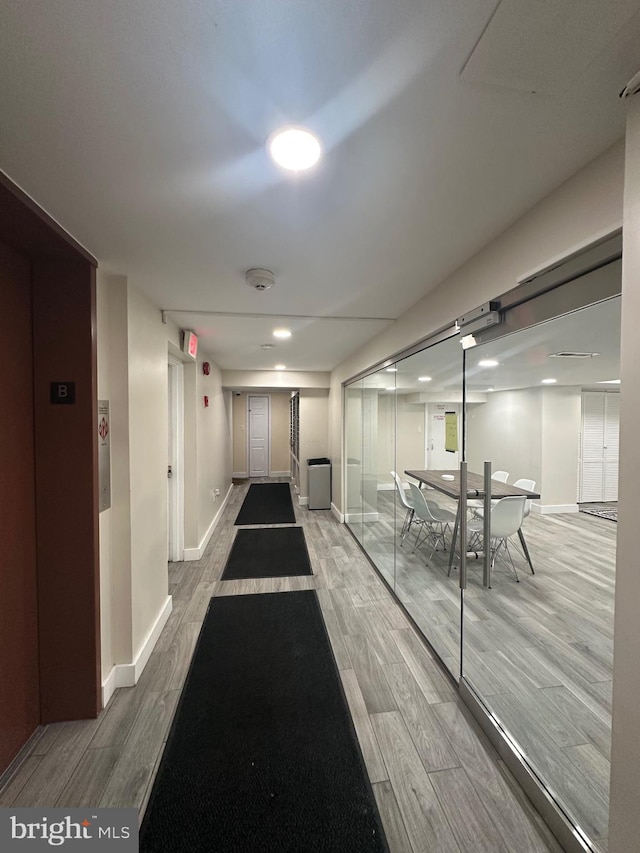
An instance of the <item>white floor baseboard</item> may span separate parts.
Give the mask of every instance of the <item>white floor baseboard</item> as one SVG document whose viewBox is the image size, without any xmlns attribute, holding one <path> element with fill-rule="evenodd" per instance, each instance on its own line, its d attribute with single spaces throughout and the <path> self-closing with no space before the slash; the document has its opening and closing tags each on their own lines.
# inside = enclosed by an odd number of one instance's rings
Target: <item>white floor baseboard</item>
<svg viewBox="0 0 640 853">
<path fill-rule="evenodd" d="M 579 510 L 578 503 L 561 505 L 540 505 L 533 502 L 532 507 L 533 511 L 543 515 L 550 514 L 573 513 L 577 513 Z"/>
<path fill-rule="evenodd" d="M 118 664 L 114 665 L 103 682 L 102 689 L 102 696 L 103 708 L 107 705 L 115 690 L 121 687 L 128 687 L 135 686 L 147 663 L 165 625 L 172 611 L 172 596 L 167 596 L 165 603 L 132 662 L 128 664 Z"/>
<path fill-rule="evenodd" d="M 345 517 L 343 513 L 342 514 L 333 502 L 331 504 L 331 509 L 334 515 L 340 523 L 344 523 L 345 519 Z"/>
<path fill-rule="evenodd" d="M 226 505 L 230 497 L 233 488 L 233 484 L 231 484 L 218 510 L 204 536 L 197 548 L 184 548 L 184 561 L 191 561 L 198 560 L 202 557 L 215 528 L 219 521 Z"/>
</svg>

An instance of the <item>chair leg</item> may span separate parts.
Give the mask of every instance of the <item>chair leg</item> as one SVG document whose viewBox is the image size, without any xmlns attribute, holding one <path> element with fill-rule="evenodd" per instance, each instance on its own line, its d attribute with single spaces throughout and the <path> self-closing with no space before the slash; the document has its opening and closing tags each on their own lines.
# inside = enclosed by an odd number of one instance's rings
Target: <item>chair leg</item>
<svg viewBox="0 0 640 853">
<path fill-rule="evenodd" d="M 526 542 L 521 527 L 518 531 L 518 536 L 526 559 L 530 567 L 532 574 L 535 574 L 533 565 L 530 556 Z"/>
</svg>

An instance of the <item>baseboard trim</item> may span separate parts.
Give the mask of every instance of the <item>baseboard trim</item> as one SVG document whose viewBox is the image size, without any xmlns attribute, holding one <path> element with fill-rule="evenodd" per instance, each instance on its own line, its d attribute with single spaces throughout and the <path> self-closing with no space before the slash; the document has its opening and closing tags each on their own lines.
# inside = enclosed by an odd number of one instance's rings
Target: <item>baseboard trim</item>
<svg viewBox="0 0 640 853">
<path fill-rule="evenodd" d="M 334 515 L 340 523 L 344 523 L 345 519 L 345 518 L 344 514 L 340 512 L 340 511 L 332 501 L 331 505 L 331 509 Z"/>
<path fill-rule="evenodd" d="M 346 513 L 343 520 L 347 523 L 364 522 L 374 522 L 379 520 L 379 512 L 370 512 L 366 513 Z"/>
<path fill-rule="evenodd" d="M 212 520 L 209 527 L 197 548 L 185 548 L 183 553 L 184 561 L 195 561 L 200 560 L 204 553 L 215 528 L 219 522 L 221 516 L 230 497 L 233 488 L 233 484 L 231 484 L 216 514 Z"/>
<path fill-rule="evenodd" d="M 107 705 L 115 690 L 121 687 L 130 687 L 135 686 L 144 669 L 172 611 L 172 597 L 168 595 L 159 614 L 137 653 L 132 663 L 126 664 L 117 664 L 113 666 L 102 685 L 102 696 L 103 708 Z"/>
<path fill-rule="evenodd" d="M 299 506 L 307 506 L 309 500 L 308 496 L 304 496 L 298 495 L 298 502 Z"/>
<path fill-rule="evenodd" d="M 285 476 L 287 477 L 291 477 L 291 473 L 290 469 L 285 471 L 271 471 L 270 476 L 273 477 L 281 477 Z"/>
<path fill-rule="evenodd" d="M 532 510 L 537 513 L 542 515 L 551 514 L 574 513 L 579 512 L 579 508 L 578 503 L 561 505 L 541 505 L 534 503 L 532 505 Z"/>
<path fill-rule="evenodd" d="M 378 483 L 377 486 L 377 491 L 383 491 L 392 490 L 396 487 L 394 483 Z"/>
</svg>

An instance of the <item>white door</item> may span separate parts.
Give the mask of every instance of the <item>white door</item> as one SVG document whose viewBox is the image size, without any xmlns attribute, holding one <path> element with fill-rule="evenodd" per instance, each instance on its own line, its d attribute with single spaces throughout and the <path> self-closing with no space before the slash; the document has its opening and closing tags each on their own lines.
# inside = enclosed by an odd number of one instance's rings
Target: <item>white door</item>
<svg viewBox="0 0 640 853">
<path fill-rule="evenodd" d="M 248 396 L 249 414 L 249 477 L 269 477 L 269 398 L 265 396 Z"/>
<path fill-rule="evenodd" d="M 582 413 L 580 502 L 617 501 L 619 438 L 619 394 L 607 392 L 582 392 Z"/>
<path fill-rule="evenodd" d="M 446 450 L 446 413 L 455 413 L 458 423 L 458 440 L 460 440 L 459 405 L 455 404 L 436 404 L 428 404 L 427 411 L 426 445 L 427 470 L 439 470 L 456 469 L 459 465 L 459 451 L 452 452 Z"/>
</svg>

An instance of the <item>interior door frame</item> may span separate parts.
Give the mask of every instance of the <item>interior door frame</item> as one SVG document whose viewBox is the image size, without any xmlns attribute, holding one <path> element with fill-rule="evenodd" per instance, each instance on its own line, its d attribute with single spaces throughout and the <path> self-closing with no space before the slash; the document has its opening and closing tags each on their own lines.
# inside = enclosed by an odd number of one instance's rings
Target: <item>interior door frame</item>
<svg viewBox="0 0 640 853">
<path fill-rule="evenodd" d="M 267 471 L 266 477 L 271 475 L 271 394 L 259 393 L 248 393 L 246 399 L 246 421 L 247 427 L 246 431 L 247 451 L 247 469 L 248 477 L 252 478 L 251 459 L 251 415 L 250 402 L 252 398 L 256 397 L 265 398 L 267 401 L 267 429 L 266 452 L 267 463 L 266 467 Z"/>
<path fill-rule="evenodd" d="M 184 369 L 183 362 L 169 352 L 168 360 L 168 462 L 172 467 L 172 476 L 167 478 L 168 510 L 167 514 L 168 534 L 168 561 L 184 561 Z"/>
</svg>

